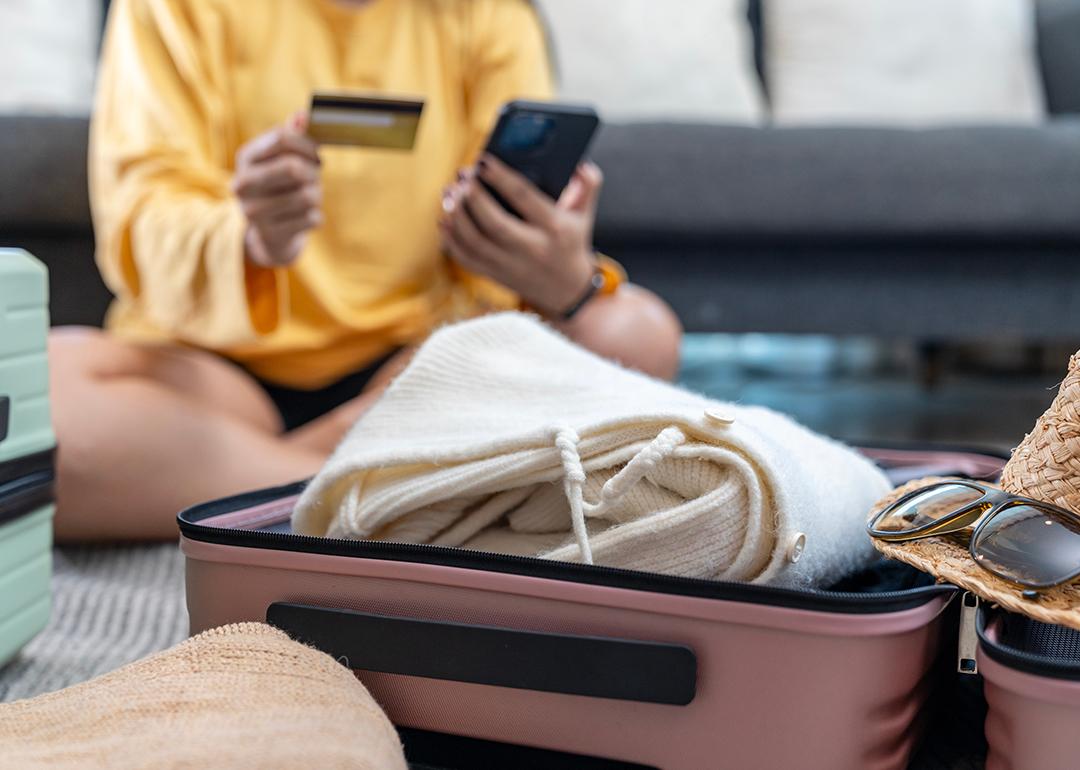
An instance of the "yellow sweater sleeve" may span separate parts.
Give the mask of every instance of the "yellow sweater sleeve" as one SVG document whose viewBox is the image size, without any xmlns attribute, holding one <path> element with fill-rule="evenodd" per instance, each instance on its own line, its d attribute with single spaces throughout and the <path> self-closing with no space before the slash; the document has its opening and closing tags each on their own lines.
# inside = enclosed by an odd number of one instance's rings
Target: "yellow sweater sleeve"
<svg viewBox="0 0 1080 770">
<path fill-rule="evenodd" d="M 465 77 L 465 100 L 467 119 L 469 123 L 469 145 L 462 165 L 472 164 L 484 146 L 503 104 L 514 99 L 549 100 L 553 94 L 553 81 L 546 36 L 537 11 L 529 0 L 470 0 L 470 34 Z"/>
<path fill-rule="evenodd" d="M 235 138 L 222 85 L 226 68 L 224 30 L 213 23 L 213 15 L 193 15 L 184 0 L 114 0 L 104 43 L 90 144 L 91 200 L 97 237 L 97 259 L 106 282 L 123 303 L 134 304 L 159 331 L 192 344 L 218 349 L 252 340 L 276 327 L 284 301 L 280 294 L 285 282 L 276 272 L 251 266 L 245 259 L 243 243 L 246 221 L 230 188 Z"/>
</svg>

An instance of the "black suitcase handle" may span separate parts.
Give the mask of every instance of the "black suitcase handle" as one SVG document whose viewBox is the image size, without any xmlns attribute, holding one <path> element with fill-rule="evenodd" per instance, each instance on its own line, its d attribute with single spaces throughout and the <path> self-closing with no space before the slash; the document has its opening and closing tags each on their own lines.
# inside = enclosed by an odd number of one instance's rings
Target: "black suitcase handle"
<svg viewBox="0 0 1080 770">
<path fill-rule="evenodd" d="M 10 416 L 10 397 L 0 395 L 0 443 L 8 437 Z"/>
<path fill-rule="evenodd" d="M 697 667 L 695 652 L 683 645 L 547 633 L 398 617 L 280 602 L 269 605 L 266 621 L 297 639 L 321 649 L 353 669 L 529 690 L 670 705 L 687 705 L 695 698 Z"/>
</svg>

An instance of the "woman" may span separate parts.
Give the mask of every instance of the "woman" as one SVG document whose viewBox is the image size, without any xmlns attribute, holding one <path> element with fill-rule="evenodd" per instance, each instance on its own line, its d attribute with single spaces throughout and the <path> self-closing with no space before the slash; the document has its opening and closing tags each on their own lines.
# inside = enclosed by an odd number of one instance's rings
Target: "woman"
<svg viewBox="0 0 1080 770">
<path fill-rule="evenodd" d="M 103 333 L 85 329 L 58 330 L 50 341 L 59 461 L 57 535 L 62 539 L 172 537 L 175 513 L 187 504 L 309 476 L 433 326 L 464 315 L 527 304 L 580 344 L 652 374 L 673 376 L 681 330 L 671 311 L 652 294 L 632 286 L 593 296 L 567 321 L 561 316 L 581 301 L 598 268 L 590 240 L 601 178 L 594 166 L 582 166 L 558 204 L 546 199 L 524 179 L 490 157 L 475 171 L 517 206 L 523 220 L 507 215 L 464 167 L 475 161 L 501 104 L 513 98 L 546 98 L 551 90 L 542 29 L 527 0 L 280 0 L 119 0 L 113 4 L 104 45 L 91 141 L 91 192 L 100 268 L 116 296 Z M 316 146 L 305 134 L 303 111 L 313 90 L 351 89 L 421 96 L 427 104 L 412 152 Z"/>
</svg>

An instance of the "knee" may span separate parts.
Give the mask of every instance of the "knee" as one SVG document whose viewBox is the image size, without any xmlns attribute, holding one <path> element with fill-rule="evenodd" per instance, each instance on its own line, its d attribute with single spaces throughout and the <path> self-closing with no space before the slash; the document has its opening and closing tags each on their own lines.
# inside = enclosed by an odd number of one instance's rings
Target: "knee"
<svg viewBox="0 0 1080 770">
<path fill-rule="evenodd" d="M 667 303 L 651 291 L 634 285 L 625 285 L 617 292 L 583 311 L 583 320 L 588 327 L 578 341 L 595 352 L 618 361 L 624 365 L 658 378 L 673 380 L 678 372 L 683 331 L 679 319 Z"/>
<path fill-rule="evenodd" d="M 100 330 L 92 327 L 58 327 L 50 331 L 47 342 L 50 397 L 53 420 L 58 432 L 67 431 L 70 422 L 81 420 L 80 415 L 86 413 L 88 405 L 94 403 L 101 384 L 111 377 L 119 375 L 139 375 L 145 366 L 138 351 L 122 341 L 116 340 Z"/>
<path fill-rule="evenodd" d="M 620 290 L 625 306 L 627 331 L 626 336 L 633 342 L 623 360 L 625 364 L 656 377 L 671 380 L 676 378 L 679 368 L 683 330 L 681 322 L 669 304 L 656 294 L 644 288 L 632 285 Z"/>
<path fill-rule="evenodd" d="M 93 376 L 96 371 L 95 362 L 100 363 L 103 357 L 108 355 L 107 350 L 110 346 L 110 339 L 99 329 L 88 327 L 67 326 L 50 329 L 47 342 L 47 352 L 50 371 L 54 380 L 66 382 L 75 377 Z"/>
<path fill-rule="evenodd" d="M 109 355 L 110 341 L 102 331 L 89 327 L 59 327 L 50 330 L 47 342 L 49 374 L 50 406 L 54 430 L 61 450 L 59 454 L 61 489 L 73 474 L 87 465 L 95 450 L 93 437 L 86 434 L 85 423 L 96 410 L 95 385 L 98 378 L 98 368 L 103 358 Z"/>
<path fill-rule="evenodd" d="M 48 338 L 48 359 L 51 379 L 54 386 L 62 391 L 116 376 L 144 376 L 152 367 L 152 358 L 149 351 L 118 339 L 94 327 L 66 326 L 51 329 Z"/>
</svg>

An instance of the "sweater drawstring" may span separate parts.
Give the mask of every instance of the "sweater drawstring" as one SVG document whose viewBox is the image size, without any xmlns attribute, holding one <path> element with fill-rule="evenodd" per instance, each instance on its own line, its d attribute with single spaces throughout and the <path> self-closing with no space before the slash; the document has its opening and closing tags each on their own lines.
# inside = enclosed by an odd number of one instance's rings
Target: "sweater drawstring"
<svg viewBox="0 0 1080 770">
<path fill-rule="evenodd" d="M 559 451 L 564 473 L 564 488 L 569 504 L 572 527 L 585 564 L 593 564 L 593 557 L 585 520 L 584 484 L 586 479 L 578 448 L 579 436 L 571 427 L 563 426 L 557 430 L 555 444 Z"/>
<path fill-rule="evenodd" d="M 564 473 L 564 487 L 569 505 L 572 528 L 585 564 L 593 564 L 593 556 L 586 525 L 587 514 L 597 515 L 616 503 L 688 439 L 678 427 L 667 427 L 641 450 L 617 473 L 603 485 L 599 503 L 591 504 L 584 500 L 584 487 L 586 476 L 578 446 L 581 439 L 574 430 L 566 425 L 556 429 L 555 444 L 559 451 Z"/>
<path fill-rule="evenodd" d="M 679 446 L 685 443 L 687 439 L 684 433 L 677 427 L 669 427 L 664 430 L 648 445 L 641 450 L 614 476 L 606 482 L 601 491 L 601 505 L 612 505 L 627 494 L 633 487 L 650 473 Z"/>
</svg>

